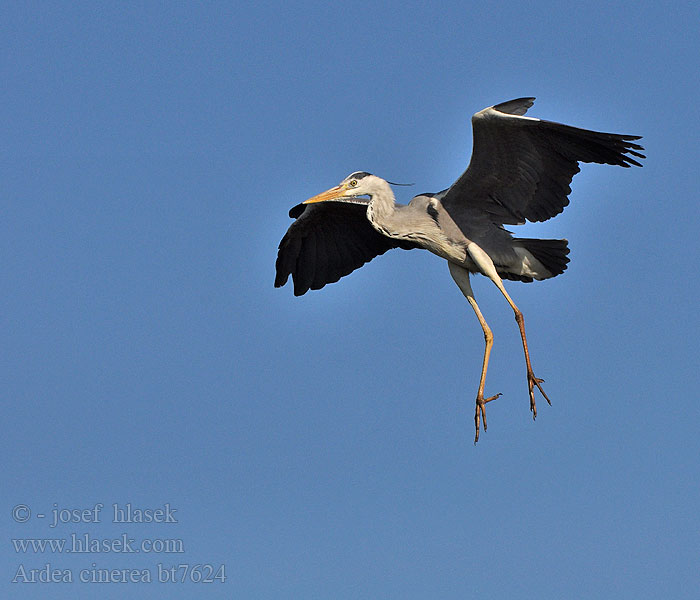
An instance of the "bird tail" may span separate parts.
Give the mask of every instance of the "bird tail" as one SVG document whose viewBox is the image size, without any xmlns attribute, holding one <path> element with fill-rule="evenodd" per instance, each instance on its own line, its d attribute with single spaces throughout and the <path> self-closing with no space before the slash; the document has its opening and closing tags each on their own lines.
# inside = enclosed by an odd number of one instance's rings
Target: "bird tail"
<svg viewBox="0 0 700 600">
<path fill-rule="evenodd" d="M 569 262 L 568 240 L 513 238 L 514 248 L 518 258 L 515 264 L 510 266 L 506 272 L 500 274 L 504 278 L 530 282 L 534 279 L 540 280 L 554 277 L 564 272 Z"/>
</svg>

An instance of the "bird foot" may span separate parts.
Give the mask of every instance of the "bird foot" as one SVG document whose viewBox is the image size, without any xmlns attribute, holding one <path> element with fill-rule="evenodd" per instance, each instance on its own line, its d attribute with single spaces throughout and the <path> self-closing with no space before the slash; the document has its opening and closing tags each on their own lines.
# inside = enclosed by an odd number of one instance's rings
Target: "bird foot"
<svg viewBox="0 0 700 600">
<path fill-rule="evenodd" d="M 544 383 L 544 380 L 535 376 L 533 371 L 529 369 L 527 374 L 528 380 L 529 393 L 530 401 L 530 409 L 533 414 L 533 420 L 537 417 L 537 412 L 534 394 L 534 387 L 536 386 L 539 390 L 542 395 L 551 407 L 551 402 L 542 387 L 540 383 Z"/>
<path fill-rule="evenodd" d="M 475 435 L 474 444 L 477 444 L 479 437 L 481 420 L 483 419 L 484 431 L 488 430 L 487 429 L 486 415 L 485 408 L 485 404 L 500 397 L 503 394 L 499 393 L 486 399 L 483 398 L 483 394 L 479 393 L 476 400 L 475 421 L 475 427 L 476 431 Z"/>
</svg>

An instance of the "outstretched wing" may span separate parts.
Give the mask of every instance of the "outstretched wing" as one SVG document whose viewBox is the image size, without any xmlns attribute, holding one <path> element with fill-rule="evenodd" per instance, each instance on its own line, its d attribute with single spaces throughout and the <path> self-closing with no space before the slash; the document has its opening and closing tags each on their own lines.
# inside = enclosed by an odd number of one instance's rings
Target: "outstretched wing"
<svg viewBox="0 0 700 600">
<path fill-rule="evenodd" d="M 641 137 L 591 131 L 543 120 L 523 116 L 533 103 L 535 98 L 520 98 L 484 109 L 472 117 L 474 143 L 471 161 L 466 171 L 441 197 L 442 204 L 460 226 L 479 215 L 486 216 L 496 224 L 522 224 L 527 220 L 535 222 L 546 220 L 560 213 L 569 202 L 570 184 L 573 177 L 579 170 L 578 162 L 591 162 L 628 167 L 632 165 L 641 166 L 633 157 L 646 158 L 640 151 L 644 149 L 633 141 Z"/>
<path fill-rule="evenodd" d="M 297 218 L 280 242 L 276 264 L 275 287 L 283 287 L 291 274 L 294 284 L 294 295 L 300 296 L 310 289 L 320 289 L 326 284 L 335 282 L 389 249 L 398 247 L 410 249 L 418 246 L 383 236 L 373 228 L 366 216 L 367 204 L 326 201 L 308 205 L 302 204 L 290 209 L 290 217 Z"/>
</svg>

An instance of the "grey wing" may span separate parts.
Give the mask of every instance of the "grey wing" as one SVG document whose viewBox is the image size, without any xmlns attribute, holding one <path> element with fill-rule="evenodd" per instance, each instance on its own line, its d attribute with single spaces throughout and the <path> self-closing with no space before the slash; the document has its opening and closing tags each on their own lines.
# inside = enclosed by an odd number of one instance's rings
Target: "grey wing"
<svg viewBox="0 0 700 600">
<path fill-rule="evenodd" d="M 632 165 L 641 166 L 633 157 L 646 158 L 639 151 L 644 149 L 633 141 L 641 138 L 636 136 L 597 132 L 524 116 L 528 108 L 532 106 L 535 98 L 521 98 L 493 106 L 476 113 L 472 118 L 474 143 L 470 164 L 463 174 L 440 198 L 444 207 L 461 226 L 480 213 L 494 223 L 507 224 L 522 224 L 527 220 L 535 222 L 546 220 L 560 213 L 569 202 L 570 184 L 573 177 L 579 170 L 578 162 L 591 162 L 628 167 Z"/>
<path fill-rule="evenodd" d="M 276 267 L 275 287 L 283 287 L 291 274 L 294 284 L 294 294 L 299 297 L 311 289 L 315 290 L 334 282 L 390 249 L 398 247 L 409 249 L 417 246 L 383 236 L 373 228 L 366 216 L 366 204 L 358 204 L 329 201 L 310 205 L 299 205 L 290 210 L 290 217 L 298 218 L 289 228 L 279 245 Z"/>
</svg>

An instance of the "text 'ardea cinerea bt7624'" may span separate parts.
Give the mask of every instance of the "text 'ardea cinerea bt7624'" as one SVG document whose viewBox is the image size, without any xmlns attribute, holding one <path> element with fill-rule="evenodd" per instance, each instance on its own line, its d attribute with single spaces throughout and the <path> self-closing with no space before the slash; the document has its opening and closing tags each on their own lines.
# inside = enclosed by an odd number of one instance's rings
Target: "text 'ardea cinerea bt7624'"
<svg viewBox="0 0 700 600">
<path fill-rule="evenodd" d="M 502 279 L 528 282 L 550 278 L 563 273 L 569 261 L 567 240 L 516 238 L 503 226 L 544 221 L 560 213 L 568 203 L 569 185 L 581 162 L 623 166 L 642 166 L 632 157 L 645 158 L 635 136 L 596 132 L 524 116 L 535 98 L 520 98 L 487 108 L 473 115 L 473 153 L 468 168 L 451 187 L 438 193 L 417 195 L 408 205 L 397 204 L 388 182 L 367 172 L 354 172 L 336 186 L 290 209 L 290 216 L 295 219 L 280 243 L 276 265 L 275 287 L 283 286 L 292 274 L 295 296 L 336 281 L 391 248 L 424 248 L 447 260 L 450 274 L 476 313 L 485 337 L 485 349 L 476 400 L 475 423 L 477 443 L 481 420 L 486 431 L 485 404 L 501 394 L 484 398 L 485 378 L 494 337 L 478 306 L 470 284 L 469 273 L 481 273 L 493 281 L 514 311 L 524 350 L 531 411 L 536 417 L 535 386 L 549 400 L 531 366 L 522 314 L 505 289 Z"/>
</svg>

